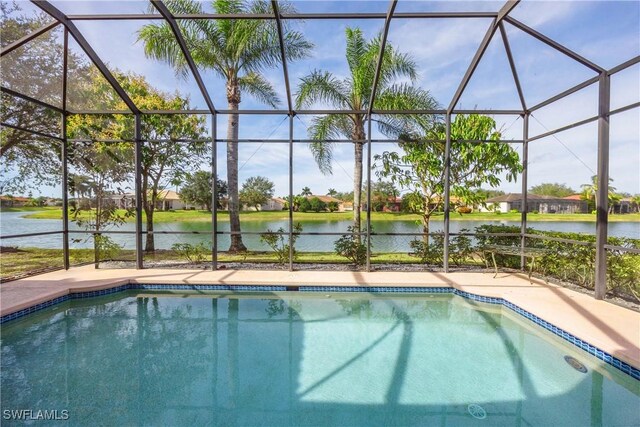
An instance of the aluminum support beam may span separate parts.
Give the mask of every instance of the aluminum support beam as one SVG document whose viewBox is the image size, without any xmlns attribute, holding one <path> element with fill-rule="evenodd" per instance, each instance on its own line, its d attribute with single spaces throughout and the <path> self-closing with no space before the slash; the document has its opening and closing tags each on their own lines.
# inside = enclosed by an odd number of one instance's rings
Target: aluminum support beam
<svg viewBox="0 0 640 427">
<path fill-rule="evenodd" d="M 142 150 L 141 127 L 141 114 L 135 114 L 135 129 L 134 133 L 135 141 L 135 152 L 134 156 L 135 168 L 135 197 L 136 201 L 135 206 L 135 219 L 136 263 L 136 269 L 143 269 L 142 221 L 143 196 L 142 193 Z"/>
<path fill-rule="evenodd" d="M 280 15 L 282 20 L 316 20 L 339 19 L 343 20 L 354 19 L 386 19 L 386 13 L 289 13 Z M 403 12 L 395 14 L 396 18 L 411 19 L 484 18 L 496 18 L 499 14 L 495 12 Z M 179 20 L 195 20 L 199 19 L 210 20 L 227 20 L 244 19 L 273 20 L 274 16 L 270 14 L 245 13 L 239 14 L 226 14 L 204 13 L 202 14 L 177 14 L 173 16 Z M 154 14 L 71 14 L 66 16 L 72 20 L 156 20 L 163 19 L 161 16 Z"/>
<path fill-rule="evenodd" d="M 0 92 L 10 95 L 46 108 L 47 108 L 63 114 L 64 110 L 57 106 L 41 101 L 37 99 L 20 93 L 8 88 L 4 87 L 0 87 Z"/>
<path fill-rule="evenodd" d="M 293 195 L 293 140 L 294 130 L 293 120 L 294 116 L 290 114 L 289 119 L 289 200 L 288 205 L 289 245 L 289 271 L 293 271 L 293 260 L 294 256 L 293 233 Z"/>
<path fill-rule="evenodd" d="M 503 42 L 503 43 L 513 77 L 521 104 L 522 110 L 525 111 L 527 110 L 526 103 L 523 92 L 518 75 L 507 34 L 505 30 L 503 22 L 500 22 L 499 27 Z"/>
<path fill-rule="evenodd" d="M 368 128 L 367 131 L 368 138 L 367 149 L 367 186 L 366 193 L 367 199 L 366 222 L 366 240 L 367 244 L 366 249 L 366 271 L 371 272 L 371 161 L 372 157 L 371 142 L 371 136 L 372 122 L 370 116 L 367 123 Z"/>
<path fill-rule="evenodd" d="M 290 87 L 288 70 L 285 49 L 284 37 L 284 33 L 279 10 L 277 0 L 272 0 L 271 3 L 274 14 L 277 30 L 278 35 L 281 58 L 283 69 L 288 110 L 288 114 L 293 118 L 293 108 L 292 97 Z"/>
<path fill-rule="evenodd" d="M 4 122 L 0 122 L 0 126 L 11 128 L 19 131 L 35 135 L 60 141 L 64 139 L 59 136 L 52 135 L 37 131 L 28 128 L 24 128 L 19 126 L 14 125 Z"/>
<path fill-rule="evenodd" d="M 62 174 L 62 181 L 61 185 L 62 195 L 62 202 L 63 256 L 63 265 L 65 270 L 68 270 L 70 266 L 69 251 L 69 221 L 68 184 L 69 180 L 68 171 L 68 152 L 67 125 L 67 114 L 63 112 L 61 115 L 61 126 L 62 148 L 61 152 Z M 67 98 L 68 62 L 68 30 L 64 28 L 63 45 L 62 105 L 62 109 L 66 111 Z"/>
<path fill-rule="evenodd" d="M 621 107 L 610 111 L 609 116 L 615 115 L 628 110 L 640 107 L 640 102 L 635 102 L 637 103 L 630 104 L 626 106 Z"/>
<path fill-rule="evenodd" d="M 523 153 L 522 164 L 523 168 L 522 175 L 522 192 L 521 223 L 521 254 L 520 265 L 523 272 L 526 268 L 526 258 L 524 254 L 526 245 L 527 223 L 528 201 L 528 148 L 529 126 L 529 122 L 530 114 L 528 113 L 523 116 Z"/>
<path fill-rule="evenodd" d="M 444 169 L 445 167 L 444 176 L 444 232 L 443 265 L 445 274 L 449 272 L 449 248 L 450 226 L 450 181 L 451 149 L 451 114 L 447 114 L 445 118 L 446 133 L 446 137 L 444 157 Z"/>
<path fill-rule="evenodd" d="M 372 109 L 372 115 L 411 115 L 424 114 L 445 115 L 448 110 L 440 109 L 426 109 L 388 110 L 382 110 Z M 478 109 L 477 109 L 455 109 L 450 112 L 453 114 L 475 114 L 498 115 L 520 115 L 525 114 L 523 110 Z M 343 110 L 333 109 L 311 110 L 301 109 L 303 110 L 293 110 L 294 115 L 315 115 L 338 114 L 367 114 L 369 110 Z M 232 114 L 247 115 L 289 115 L 289 110 L 216 110 L 216 113 L 222 115 Z M 192 110 L 140 110 L 141 113 L 148 115 L 154 114 L 163 115 L 180 114 L 191 115 L 204 115 L 212 113 L 208 110 L 198 109 Z M 73 110 L 68 112 L 69 114 L 88 115 L 130 115 L 135 113 L 125 110 Z M 49 108 L 59 109 L 60 108 L 45 104 Z M 23 95 L 19 94 L 16 96 L 27 98 Z"/>
<path fill-rule="evenodd" d="M 512 25 L 537 39 L 560 52 L 598 73 L 606 71 L 605 69 L 555 41 L 535 30 L 523 23 L 511 17 L 508 16 L 504 19 Z"/>
<path fill-rule="evenodd" d="M 594 121 L 598 120 L 599 116 L 595 116 L 567 125 L 535 136 L 528 138 L 528 142 L 544 138 L 567 130 L 590 123 Z"/>
<path fill-rule="evenodd" d="M 632 66 L 636 64 L 640 63 L 640 56 L 636 56 L 636 57 L 622 63 L 617 66 L 612 68 L 613 69 L 608 70 L 608 75 L 612 75 Z"/>
<path fill-rule="evenodd" d="M 108 69 L 104 63 L 99 57 L 90 44 L 84 37 L 72 21 L 67 18 L 62 12 L 46 0 L 32 0 L 30 1 L 57 20 L 65 26 L 83 50 L 123 101 L 134 114 L 140 112 L 131 99 Z"/>
<path fill-rule="evenodd" d="M 572 94 L 589 86 L 599 81 L 599 76 L 595 76 L 564 91 L 555 95 L 550 98 L 535 105 L 529 109 L 529 112 L 533 112 L 556 101 L 561 99 Z"/>
<path fill-rule="evenodd" d="M 151 0 L 151 2 L 168 23 L 183 54 L 190 70 L 195 79 L 197 85 L 209 109 L 211 114 L 215 114 L 215 108 L 195 63 L 187 46 L 181 31 L 174 17 L 164 3 L 160 0 Z"/>
<path fill-rule="evenodd" d="M 212 241 L 212 270 L 216 271 L 218 267 L 218 262 L 217 258 L 218 248 L 217 231 L 218 233 L 217 208 L 217 201 L 218 197 L 217 190 L 217 143 L 216 139 L 217 135 L 217 117 L 215 113 L 211 115 L 212 151 L 211 163 L 212 181 L 212 200 L 211 204 L 212 218 L 212 233 L 211 237 Z"/>
<path fill-rule="evenodd" d="M 596 248 L 595 271 L 595 299 L 604 299 L 606 294 L 607 282 L 607 261 L 605 245 L 607 244 L 608 232 L 608 204 L 609 182 L 609 121 L 610 99 L 610 78 L 605 71 L 600 74 L 599 88 L 598 125 L 598 154 L 597 177 L 596 208 Z"/>
<path fill-rule="evenodd" d="M 51 30 L 61 23 L 54 21 L 27 35 L 21 38 L 6 46 L 0 53 L 0 57 L 4 57 L 4 56 L 21 47 L 30 41 L 47 32 Z"/>
<path fill-rule="evenodd" d="M 518 4 L 520 0 L 508 0 L 503 6 L 489 27 L 472 60 L 449 105 L 448 112 L 452 112 L 458 102 L 483 56 L 497 29 L 502 20 L 507 19 L 509 12 Z"/>
<path fill-rule="evenodd" d="M 391 0 L 387 14 L 385 18 L 385 22 L 382 34 L 375 72 L 373 81 L 371 91 L 367 114 L 371 122 L 371 117 L 374 106 L 377 89 L 378 84 L 385 52 L 388 33 L 392 17 L 397 4 L 397 0 Z M 370 138 L 370 131 L 369 136 Z"/>
</svg>

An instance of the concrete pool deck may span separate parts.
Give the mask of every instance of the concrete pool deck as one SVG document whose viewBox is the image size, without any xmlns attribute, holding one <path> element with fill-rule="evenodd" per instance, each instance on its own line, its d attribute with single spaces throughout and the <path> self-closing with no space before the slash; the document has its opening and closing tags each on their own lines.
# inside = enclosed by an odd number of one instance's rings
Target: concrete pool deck
<svg viewBox="0 0 640 427">
<path fill-rule="evenodd" d="M 502 298 L 541 318 L 635 367 L 640 369 L 640 313 L 603 301 L 596 300 L 591 296 L 535 279 L 530 283 L 525 274 L 500 273 L 494 280 L 493 273 L 459 272 L 445 274 L 436 272 L 355 272 L 308 271 L 222 270 L 215 271 L 147 269 L 143 270 L 127 269 L 96 269 L 92 266 L 83 266 L 64 271 L 58 271 L 0 284 L 0 315 L 5 315 L 71 293 L 106 289 L 129 283 L 150 284 L 176 284 L 271 285 L 394 286 L 437 287 L 448 286 L 467 292 L 489 297 Z"/>
</svg>

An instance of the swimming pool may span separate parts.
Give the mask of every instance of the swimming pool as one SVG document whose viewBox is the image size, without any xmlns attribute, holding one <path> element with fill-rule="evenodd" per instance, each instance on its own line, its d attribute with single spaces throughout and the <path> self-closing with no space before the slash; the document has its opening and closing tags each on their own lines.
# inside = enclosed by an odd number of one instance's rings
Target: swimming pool
<svg viewBox="0 0 640 427">
<path fill-rule="evenodd" d="M 1 378 L 3 423 L 8 423 L 5 410 L 48 410 L 67 417 L 71 425 L 115 424 L 166 425 L 493 425 L 640 425 L 640 382 L 628 376 L 502 306 L 475 302 L 452 294 L 357 294 L 329 292 L 220 292 L 131 290 L 101 297 L 70 300 L 3 325 Z"/>
</svg>

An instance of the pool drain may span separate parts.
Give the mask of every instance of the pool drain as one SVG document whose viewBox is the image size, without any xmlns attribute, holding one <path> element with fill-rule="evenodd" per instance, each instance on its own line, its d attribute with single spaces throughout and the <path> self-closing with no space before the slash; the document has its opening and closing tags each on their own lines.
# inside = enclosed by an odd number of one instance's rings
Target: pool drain
<svg viewBox="0 0 640 427">
<path fill-rule="evenodd" d="M 477 419 L 485 419 L 487 415 L 485 410 L 484 409 L 484 408 L 477 404 L 469 404 L 467 409 L 468 409 L 469 414 L 473 417 Z"/>
<path fill-rule="evenodd" d="M 566 355 L 568 356 L 564 356 L 564 360 L 572 367 L 576 370 L 582 373 L 587 373 L 587 369 L 586 366 L 573 357 Z"/>
</svg>

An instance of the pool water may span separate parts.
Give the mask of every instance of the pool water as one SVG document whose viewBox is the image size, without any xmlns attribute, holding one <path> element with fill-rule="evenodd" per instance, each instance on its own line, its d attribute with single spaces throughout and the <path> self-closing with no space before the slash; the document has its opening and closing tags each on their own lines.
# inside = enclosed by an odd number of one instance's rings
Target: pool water
<svg viewBox="0 0 640 427">
<path fill-rule="evenodd" d="M 130 291 L 104 297 L 70 301 L 2 326 L 1 400 L 3 425 L 12 425 L 5 410 L 31 409 L 67 412 L 68 420 L 52 422 L 66 425 L 277 426 L 330 425 L 353 426 L 447 425 L 538 426 L 640 425 L 640 383 L 501 306 L 475 303 L 455 295 L 391 295 L 299 293 L 161 293 Z M 564 359 L 569 355 L 588 369 L 581 373 Z"/>
</svg>

